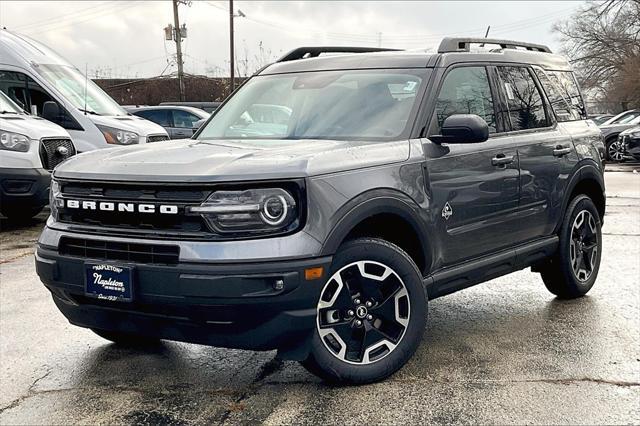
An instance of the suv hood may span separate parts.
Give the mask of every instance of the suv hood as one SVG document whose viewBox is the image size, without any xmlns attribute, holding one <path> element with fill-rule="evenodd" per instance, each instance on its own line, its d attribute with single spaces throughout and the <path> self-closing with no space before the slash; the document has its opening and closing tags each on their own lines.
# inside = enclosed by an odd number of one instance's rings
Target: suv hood
<svg viewBox="0 0 640 426">
<path fill-rule="evenodd" d="M 71 139 L 66 130 L 58 125 L 44 119 L 24 114 L 0 114 L 0 129 L 7 131 L 21 134 L 26 136 L 33 140 L 39 140 L 42 138 L 60 138 Z"/>
<path fill-rule="evenodd" d="M 143 118 L 133 115 L 109 116 L 87 115 L 94 123 L 115 128 L 134 132 L 143 137 L 150 135 L 167 135 L 166 130 L 159 125 Z"/>
<path fill-rule="evenodd" d="M 251 140 L 235 141 L 231 140 L 199 141 L 189 139 L 93 151 L 74 156 L 55 169 L 55 177 L 67 178 L 126 181 L 135 180 L 165 182 L 204 182 L 296 178 L 404 161 L 409 157 L 409 141 L 381 142 L 366 142 L 323 140 Z"/>
</svg>

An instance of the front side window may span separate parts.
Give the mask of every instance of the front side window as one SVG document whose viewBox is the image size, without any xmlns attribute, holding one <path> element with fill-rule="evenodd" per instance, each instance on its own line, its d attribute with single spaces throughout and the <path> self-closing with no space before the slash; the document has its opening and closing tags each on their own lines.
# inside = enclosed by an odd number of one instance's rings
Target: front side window
<svg viewBox="0 0 640 426">
<path fill-rule="evenodd" d="M 410 129 L 410 118 L 413 113 L 417 97 L 428 70 L 424 69 L 406 70 L 360 70 L 322 71 L 288 74 L 256 76 L 247 82 L 216 114 L 215 118 L 197 135 L 200 140 L 229 138 L 238 139 L 329 139 L 352 140 L 391 140 L 408 137 Z"/>
<path fill-rule="evenodd" d="M 456 68 L 450 71 L 445 78 L 436 101 L 435 118 L 432 122 L 430 134 L 438 134 L 445 119 L 453 114 L 474 114 L 479 116 L 487 122 L 490 133 L 496 133 L 496 118 L 494 108 L 494 103 L 489 83 L 486 67 L 473 67 L 469 66 Z"/>
<path fill-rule="evenodd" d="M 511 127 L 513 131 L 547 127 L 549 125 L 546 114 L 542 97 L 540 92 L 534 81 L 532 76 L 526 67 L 497 67 L 498 73 L 500 79 L 503 92 L 507 103 L 507 114 L 511 122 Z"/>
<path fill-rule="evenodd" d="M 184 128 L 193 129 L 195 126 L 195 122 L 199 121 L 200 117 L 196 116 L 196 115 L 183 110 L 173 110 L 173 117 L 174 127 L 179 128 Z"/>
<path fill-rule="evenodd" d="M 580 93 L 576 82 L 571 72 L 557 71 L 544 71 L 536 68 L 536 73 L 546 93 L 552 108 L 559 122 L 572 121 L 587 118 L 584 114 L 584 107 Z"/>
</svg>

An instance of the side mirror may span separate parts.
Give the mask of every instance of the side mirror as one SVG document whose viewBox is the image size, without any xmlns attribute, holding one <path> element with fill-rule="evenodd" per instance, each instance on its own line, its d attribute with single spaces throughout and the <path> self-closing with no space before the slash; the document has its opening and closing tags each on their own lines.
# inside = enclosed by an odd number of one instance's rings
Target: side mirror
<svg viewBox="0 0 640 426">
<path fill-rule="evenodd" d="M 486 121 L 477 115 L 473 114 L 455 114 L 446 118 L 443 123 L 441 129 L 441 134 L 428 137 L 431 141 L 438 144 L 445 143 L 477 143 L 486 141 L 489 136 L 489 130 Z"/>
<path fill-rule="evenodd" d="M 47 101 L 43 103 L 42 114 L 42 118 L 54 122 L 60 121 L 59 120 L 60 109 L 57 103 L 53 101 Z"/>
</svg>

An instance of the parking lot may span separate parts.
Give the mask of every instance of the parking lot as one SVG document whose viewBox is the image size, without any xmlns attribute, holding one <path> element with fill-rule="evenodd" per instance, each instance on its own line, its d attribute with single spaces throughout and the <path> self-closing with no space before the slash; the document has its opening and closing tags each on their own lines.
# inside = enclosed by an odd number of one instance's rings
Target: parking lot
<svg viewBox="0 0 640 426">
<path fill-rule="evenodd" d="M 435 423 L 540 424 L 638 423 L 640 419 L 640 218 L 640 172 L 640 165 L 613 166 L 606 174 L 608 205 L 605 223 L 603 260 L 598 281 L 587 297 L 570 301 L 557 300 L 547 291 L 538 275 L 525 270 L 432 302 L 421 348 L 405 368 L 382 383 L 358 387 L 331 387 L 314 378 L 296 363 L 278 361 L 273 352 L 257 353 L 170 342 L 144 349 L 124 349 L 111 344 L 88 331 L 68 325 L 35 275 L 32 250 L 45 218 L 44 213 L 27 225 L 2 224 L 2 254 L 0 274 L 0 379 L 3 391 L 0 397 L 0 424 L 119 423 L 162 423 L 166 424 L 264 422 L 268 424 L 296 423 L 397 424 Z"/>
</svg>

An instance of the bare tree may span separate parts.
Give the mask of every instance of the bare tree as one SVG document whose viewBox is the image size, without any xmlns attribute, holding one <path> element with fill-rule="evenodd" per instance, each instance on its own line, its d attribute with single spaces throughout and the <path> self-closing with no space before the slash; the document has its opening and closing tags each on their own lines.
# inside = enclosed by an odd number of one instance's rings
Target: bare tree
<svg viewBox="0 0 640 426">
<path fill-rule="evenodd" d="M 564 48 L 564 52 L 577 70 L 583 88 L 601 100 L 618 103 L 618 108 L 640 107 L 640 0 L 608 0 L 604 2 L 588 2 L 568 20 L 556 24 L 554 29 L 560 33 Z"/>
</svg>

